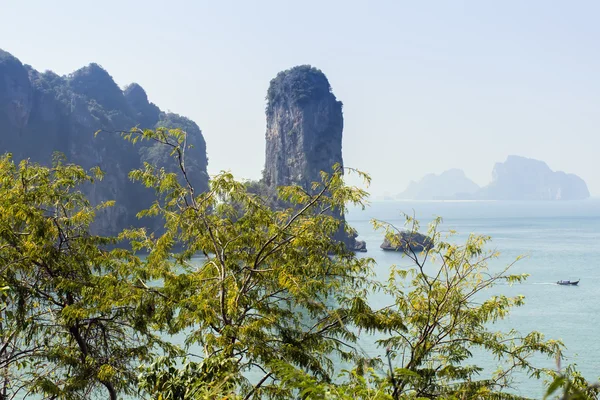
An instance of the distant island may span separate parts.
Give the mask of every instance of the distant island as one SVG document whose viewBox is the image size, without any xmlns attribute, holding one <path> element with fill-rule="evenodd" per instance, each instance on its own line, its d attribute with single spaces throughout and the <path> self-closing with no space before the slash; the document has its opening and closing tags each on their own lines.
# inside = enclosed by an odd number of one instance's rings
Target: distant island
<svg viewBox="0 0 600 400">
<path fill-rule="evenodd" d="M 480 190 L 479 186 L 465 175 L 464 171 L 457 169 L 450 169 L 438 175 L 430 173 L 417 182 L 411 181 L 405 191 L 396 196 L 401 199 L 428 200 L 434 200 L 453 199 L 459 197 L 466 197 L 471 196 Z"/>
<path fill-rule="evenodd" d="M 505 162 L 496 163 L 492 172 L 492 182 L 483 188 L 479 188 L 474 182 L 467 178 L 462 170 L 454 169 L 446 171 L 439 175 L 431 174 L 427 175 L 417 182 L 411 181 L 406 190 L 396 197 L 400 199 L 421 200 L 532 200 L 545 200 L 558 201 L 587 199 L 590 195 L 588 188 L 584 180 L 576 175 L 563 172 L 551 170 L 545 162 L 515 155 L 509 155 Z"/>
<path fill-rule="evenodd" d="M 492 182 L 478 193 L 477 198 L 495 200 L 579 200 L 588 198 L 590 194 L 585 181 L 576 175 L 558 171 L 552 171 L 545 162 L 518 156 L 510 155 L 504 163 L 496 163 L 492 173 Z"/>
</svg>

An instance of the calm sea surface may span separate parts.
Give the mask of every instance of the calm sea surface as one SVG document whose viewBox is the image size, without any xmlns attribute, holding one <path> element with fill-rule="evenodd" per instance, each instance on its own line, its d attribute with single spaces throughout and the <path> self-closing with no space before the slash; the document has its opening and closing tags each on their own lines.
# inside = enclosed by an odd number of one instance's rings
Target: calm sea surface
<svg viewBox="0 0 600 400">
<path fill-rule="evenodd" d="M 600 198 L 584 201 L 554 202 L 374 202 L 365 210 L 351 210 L 347 217 L 348 222 L 359 232 L 359 238 L 367 242 L 368 251 L 365 255 L 376 259 L 376 274 L 384 280 L 392 264 L 409 266 L 409 261 L 399 254 L 380 250 L 383 234 L 373 230 L 369 221 L 374 218 L 403 226 L 402 212 L 415 215 L 422 223 L 423 229 L 436 216 L 441 216 L 444 220 L 441 230 L 453 229 L 459 232 L 458 241 L 472 232 L 492 236 L 491 248 L 501 251 L 501 257 L 490 266 L 492 270 L 503 267 L 521 255 L 527 256 L 513 265 L 512 272 L 531 274 L 526 283 L 513 286 L 502 285 L 491 289 L 487 294 L 525 295 L 526 305 L 513 310 L 509 319 L 498 324 L 501 329 L 515 328 L 523 334 L 537 329 L 549 338 L 563 340 L 567 347 L 566 353 L 567 363 L 576 363 L 587 379 L 596 380 L 600 375 Z M 540 383 L 523 378 L 516 385 L 515 390 L 526 397 L 542 398 L 544 393 Z M 365 337 L 362 341 L 362 349 L 371 355 L 382 354 L 373 344 L 373 339 Z M 490 370 L 496 369 L 495 361 L 479 354 L 474 361 Z M 578 287 L 559 286 L 554 283 L 562 279 L 582 279 Z M 538 363 L 551 368 L 555 361 L 541 358 Z M 376 297 L 371 300 L 378 305 L 384 305 L 389 299 Z"/>
</svg>

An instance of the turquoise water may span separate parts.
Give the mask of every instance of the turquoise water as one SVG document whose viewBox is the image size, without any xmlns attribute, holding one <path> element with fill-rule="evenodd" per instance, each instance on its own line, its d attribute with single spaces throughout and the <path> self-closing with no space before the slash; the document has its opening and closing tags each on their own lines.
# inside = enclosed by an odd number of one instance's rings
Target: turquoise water
<svg viewBox="0 0 600 400">
<path fill-rule="evenodd" d="M 512 327 L 524 333 L 534 330 L 540 331 L 550 338 L 563 340 L 567 347 L 566 355 L 568 363 L 576 363 L 587 379 L 596 380 L 600 375 L 600 261 L 600 198 L 585 201 L 565 202 L 375 202 L 364 211 L 351 210 L 347 217 L 348 222 L 359 232 L 359 238 L 367 242 L 368 256 L 376 259 L 376 274 L 385 279 L 390 265 L 409 265 L 408 260 L 399 254 L 380 250 L 383 233 L 373 231 L 369 221 L 374 218 L 402 226 L 404 222 L 401 212 L 414 214 L 424 225 L 437 215 L 444 218 L 442 230 L 456 229 L 463 238 L 471 232 L 492 236 L 491 247 L 501 251 L 501 257 L 490 268 L 499 268 L 513 261 L 520 255 L 527 256 L 514 265 L 511 272 L 531 274 L 526 283 L 514 286 L 497 286 L 487 294 L 525 295 L 526 305 L 514 310 L 508 320 L 502 322 L 502 328 Z M 541 383 L 523 379 L 516 384 L 515 390 L 523 395 L 539 398 L 544 394 Z M 371 355 L 381 354 L 380 350 L 373 346 L 371 338 L 362 339 L 363 350 Z M 578 287 L 559 286 L 554 283 L 562 279 L 582 279 Z M 494 362 L 479 355 L 478 364 L 494 369 Z M 540 364 L 552 368 L 554 360 L 539 359 Z M 373 301 L 383 306 L 388 299 L 375 297 Z"/>
</svg>

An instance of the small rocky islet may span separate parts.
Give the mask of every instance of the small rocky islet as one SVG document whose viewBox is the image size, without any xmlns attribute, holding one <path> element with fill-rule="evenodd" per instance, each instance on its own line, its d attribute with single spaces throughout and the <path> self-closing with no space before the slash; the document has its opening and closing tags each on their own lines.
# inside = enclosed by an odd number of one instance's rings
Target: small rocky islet
<svg viewBox="0 0 600 400">
<path fill-rule="evenodd" d="M 428 251 L 432 249 L 434 244 L 432 239 L 430 237 L 418 232 L 408 231 L 402 231 L 395 234 L 391 237 L 386 237 L 380 247 L 383 251 L 393 251 L 409 253 L 410 252 L 417 252 Z"/>
</svg>

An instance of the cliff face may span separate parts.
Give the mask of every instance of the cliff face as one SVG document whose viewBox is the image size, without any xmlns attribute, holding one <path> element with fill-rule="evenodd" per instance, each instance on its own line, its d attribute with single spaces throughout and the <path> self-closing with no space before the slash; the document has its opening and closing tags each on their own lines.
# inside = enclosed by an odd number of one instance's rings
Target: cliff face
<svg viewBox="0 0 600 400">
<path fill-rule="evenodd" d="M 581 178 L 573 174 L 567 174 L 561 171 L 553 172 L 545 162 L 512 155 L 503 163 L 496 163 L 493 172 L 492 183 L 481 190 L 478 197 L 483 199 L 504 200 L 576 200 L 588 198 L 590 194 L 586 184 Z"/>
<path fill-rule="evenodd" d="M 145 160 L 163 166 L 172 166 L 166 149 L 146 142 L 141 146 L 133 146 L 122 139 L 119 134 L 103 133 L 94 138 L 94 133 L 101 129 L 112 131 L 127 130 L 135 126 L 152 129 L 161 126 L 182 128 L 188 132 L 189 142 L 195 146 L 187 153 L 189 166 L 198 191 L 206 190 L 208 184 L 206 146 L 200 130 L 193 121 L 175 114 L 165 113 L 148 101 L 145 91 L 138 84 L 132 84 L 122 91 L 107 72 L 96 64 L 91 64 L 67 76 L 59 76 L 49 71 L 41 73 L 23 64 L 10 54 L 0 50 L 0 152 L 11 152 L 16 160 L 27 158 L 45 164 L 49 163 L 54 152 L 58 151 L 65 154 L 68 161 L 79 164 L 86 168 L 99 165 L 106 173 L 105 179 L 87 190 L 92 203 L 116 199 L 116 206 L 99 215 L 95 228 L 99 233 L 114 234 L 124 227 L 146 225 L 149 221 L 140 221 L 134 216 L 138 211 L 148 206 L 155 197 L 152 192 L 130 182 L 127 175 L 130 170 L 141 166 Z"/>
<path fill-rule="evenodd" d="M 411 181 L 409 185 L 405 191 L 397 196 L 401 199 L 426 200 L 435 200 L 464 198 L 472 195 L 480 189 L 478 185 L 467 177 L 463 171 L 459 169 L 450 169 L 438 175 L 434 174 L 429 174 L 425 176 L 418 182 Z"/>
<path fill-rule="evenodd" d="M 335 163 L 343 166 L 342 151 L 342 136 L 343 126 L 342 103 L 337 100 L 326 77 L 320 70 L 304 64 L 279 73 L 270 83 L 267 95 L 266 116 L 267 120 L 266 141 L 266 159 L 263 180 L 269 187 L 297 184 L 311 191 L 311 182 L 321 182 L 320 171 L 331 173 Z M 341 230 L 335 238 L 344 241 L 351 249 L 362 248 L 353 238 L 346 238 Z M 344 221 L 344 214 L 339 216 Z"/>
<path fill-rule="evenodd" d="M 342 105 L 332 93 L 328 80 L 322 72 L 309 66 L 300 66 L 281 72 L 271 81 L 267 97 L 266 161 L 264 179 L 268 185 L 275 186 L 298 184 L 308 188 L 313 181 L 320 181 L 320 171 L 331 172 L 333 164 L 343 165 L 342 154 L 342 134 L 343 126 Z"/>
<path fill-rule="evenodd" d="M 29 80 L 28 73 L 20 62 L 9 54 L 0 50 L 0 123 L 5 126 L 17 132 L 23 129 L 29 117 L 31 111 L 33 100 L 32 86 Z"/>
</svg>

